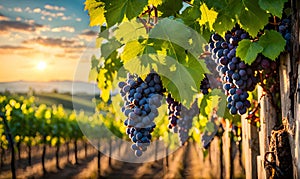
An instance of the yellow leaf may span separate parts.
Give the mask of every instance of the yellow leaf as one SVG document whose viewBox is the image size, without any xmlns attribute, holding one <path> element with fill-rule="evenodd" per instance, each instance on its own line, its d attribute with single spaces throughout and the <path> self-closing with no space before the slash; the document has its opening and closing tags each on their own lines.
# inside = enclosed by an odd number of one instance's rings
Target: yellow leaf
<svg viewBox="0 0 300 179">
<path fill-rule="evenodd" d="M 98 72 L 96 68 L 94 68 L 90 70 L 89 75 L 89 81 L 95 82 L 97 78 Z"/>
<path fill-rule="evenodd" d="M 108 71 L 105 69 L 101 69 L 98 75 L 98 86 L 101 91 L 101 97 L 106 103 L 109 99 L 110 95 L 110 91 L 112 88 L 112 84 L 110 82 L 106 81 L 105 73 Z"/>
<path fill-rule="evenodd" d="M 85 3 L 85 8 L 83 9 L 88 10 L 88 11 L 90 18 L 90 26 L 98 26 L 98 25 L 102 26 L 105 22 L 106 21 L 105 19 L 104 12 L 105 14 L 104 3 L 99 1 L 93 0 L 86 0 Z"/>
<path fill-rule="evenodd" d="M 104 102 L 107 102 L 109 100 L 110 94 L 110 89 L 102 89 L 101 92 L 101 97 Z"/>
<path fill-rule="evenodd" d="M 215 11 L 211 9 L 209 10 L 206 4 L 204 2 L 200 7 L 201 14 L 201 18 L 199 22 L 200 25 L 205 25 L 207 22 L 209 25 L 210 30 L 213 30 L 213 25 L 217 17 L 218 13 Z"/>
<path fill-rule="evenodd" d="M 148 2 L 148 6 L 149 5 L 157 6 L 162 4 L 162 0 L 149 0 Z"/>
</svg>

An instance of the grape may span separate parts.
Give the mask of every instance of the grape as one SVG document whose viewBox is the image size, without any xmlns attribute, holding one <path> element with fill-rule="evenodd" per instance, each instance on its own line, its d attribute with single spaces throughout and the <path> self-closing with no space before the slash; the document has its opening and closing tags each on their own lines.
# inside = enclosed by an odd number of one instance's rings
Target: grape
<svg viewBox="0 0 300 179">
<path fill-rule="evenodd" d="M 228 103 L 227 107 L 228 107 L 231 114 L 244 114 L 250 106 L 244 104 L 248 97 L 247 91 L 253 91 L 258 81 L 257 78 L 258 78 L 255 72 L 256 70 L 254 67 L 244 63 L 240 58 L 236 56 L 236 49 L 240 40 L 249 38 L 250 36 L 244 30 L 237 26 L 230 31 L 225 34 L 225 39 L 218 35 L 213 34 L 211 38 L 215 45 L 210 49 L 213 57 L 213 53 L 217 53 L 215 61 L 217 64 L 217 70 L 222 81 L 224 90 L 226 95 L 228 95 L 227 101 Z M 221 44 L 219 48 L 219 44 Z"/>
<path fill-rule="evenodd" d="M 171 96 L 171 94 L 168 94 L 166 101 L 168 105 L 169 123 L 168 128 L 173 131 L 171 132 L 178 133 L 179 140 L 181 145 L 183 145 L 188 138 L 188 133 L 192 126 L 192 121 L 193 117 L 197 115 L 199 113 L 199 109 L 197 105 L 197 101 L 194 102 L 189 110 L 184 106 L 178 102 L 174 100 Z"/>
<path fill-rule="evenodd" d="M 141 156 L 143 152 L 140 150 L 135 150 L 135 154 L 138 158 L 139 157 Z"/>
<path fill-rule="evenodd" d="M 290 51 L 291 49 L 291 23 L 290 19 L 284 18 L 286 19 L 283 19 L 279 25 L 278 30 L 280 34 L 281 32 L 282 37 L 286 40 L 286 47 L 285 47 L 287 51 Z"/>
<path fill-rule="evenodd" d="M 168 128 L 171 129 L 173 129 L 174 126 L 175 128 L 177 124 L 177 120 L 180 118 L 181 104 L 173 99 L 171 96 L 171 94 L 168 94 L 166 101 L 168 105 L 169 122 Z M 176 115 L 175 112 L 176 111 Z M 176 110 L 175 109 L 176 107 Z"/>
<path fill-rule="evenodd" d="M 178 119 L 178 124 L 177 122 L 178 130 L 179 136 L 178 134 L 179 140 L 181 145 L 185 145 L 184 144 L 188 139 L 189 130 L 192 128 L 192 124 L 194 116 L 198 115 L 199 113 L 199 109 L 197 104 L 197 100 L 196 99 L 189 110 L 186 107 L 182 106 L 182 113 L 184 117 Z"/>
<path fill-rule="evenodd" d="M 201 82 L 200 86 L 200 90 L 204 95 L 207 94 L 208 94 L 210 88 L 210 84 L 208 79 L 206 75 L 205 77 Z"/>
<path fill-rule="evenodd" d="M 149 73 L 146 77 L 144 82 L 141 78 L 136 75 L 127 74 L 127 78 L 126 82 L 119 82 L 118 85 L 121 88 L 120 93 L 124 98 L 124 106 L 122 107 L 122 111 L 126 117 L 129 117 L 124 121 L 124 125 L 127 126 L 126 133 L 134 144 L 130 147 L 134 150 L 136 156 L 139 157 L 147 150 L 147 146 L 150 146 L 150 141 L 152 137 L 151 134 L 156 126 L 154 122 L 154 118 L 158 116 L 157 108 L 161 105 L 161 96 L 164 91 L 160 78 L 157 73 Z"/>
</svg>

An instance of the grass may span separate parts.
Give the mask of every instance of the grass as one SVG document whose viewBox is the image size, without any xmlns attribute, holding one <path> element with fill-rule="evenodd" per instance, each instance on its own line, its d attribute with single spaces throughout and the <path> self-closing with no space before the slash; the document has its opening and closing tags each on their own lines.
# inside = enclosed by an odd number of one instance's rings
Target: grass
<svg viewBox="0 0 300 179">
<path fill-rule="evenodd" d="M 72 96 L 71 94 L 67 93 L 61 94 L 63 93 L 38 93 L 34 95 L 36 98 L 36 102 L 39 104 L 45 104 L 50 105 L 54 104 L 59 105 L 57 104 L 62 104 L 65 109 L 67 109 L 71 110 L 75 108 L 76 110 L 81 109 L 85 110 L 89 109 L 90 110 L 95 108 L 95 106 L 91 99 L 95 98 L 95 96 L 91 95 L 85 95 L 87 94 L 80 95 L 76 95 Z"/>
</svg>

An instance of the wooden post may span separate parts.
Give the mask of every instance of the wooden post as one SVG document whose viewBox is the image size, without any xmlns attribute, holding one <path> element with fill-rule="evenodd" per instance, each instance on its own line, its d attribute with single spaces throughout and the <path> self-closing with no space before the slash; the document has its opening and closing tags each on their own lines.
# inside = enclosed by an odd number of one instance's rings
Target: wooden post
<svg viewBox="0 0 300 179">
<path fill-rule="evenodd" d="M 293 120 L 295 123 L 295 131 L 294 129 L 295 135 L 293 136 L 289 136 L 290 143 L 294 143 L 294 146 L 291 146 L 292 154 L 293 160 L 294 158 L 293 164 L 294 178 L 299 178 L 300 176 L 300 44 L 300 29 L 299 31 L 300 25 L 299 23 L 300 19 L 300 4 L 299 0 L 291 0 L 292 14 L 292 40 L 291 38 L 292 44 L 292 53 L 290 58 L 291 70 L 290 77 L 292 78 L 290 79 L 291 85 L 291 93 L 292 91 L 291 97 L 293 100 L 294 104 L 292 104 L 291 108 L 292 108 L 290 112 L 294 115 L 291 115 L 292 118 L 287 121 Z M 294 139 L 294 141 L 292 137 L 296 137 Z M 292 150 L 295 149 L 294 151 Z"/>
<path fill-rule="evenodd" d="M 252 125 L 247 122 L 246 115 L 244 115 L 241 117 L 242 125 L 242 129 L 243 129 L 242 133 L 243 151 L 245 164 L 246 178 L 247 179 L 256 179 L 257 177 L 257 163 L 256 161 L 259 154 L 259 147 L 258 134 L 257 127 Z"/>
<path fill-rule="evenodd" d="M 296 169 L 296 172 L 293 172 L 296 174 L 295 178 L 300 177 L 300 143 L 300 91 L 299 88 L 296 94 L 297 104 L 295 106 L 296 122 L 295 139 L 295 159 L 294 163 L 297 165 L 293 168 Z M 298 79 L 297 81 L 299 85 L 300 83 L 300 65 L 298 68 Z"/>
<path fill-rule="evenodd" d="M 259 149 L 260 156 L 258 159 L 257 163 L 261 164 L 260 165 L 259 167 L 261 171 L 259 171 L 259 176 L 263 179 L 269 178 L 264 168 L 264 159 L 265 153 L 270 150 L 269 149 L 270 138 L 272 130 L 276 124 L 277 119 L 277 115 L 276 110 L 272 104 L 271 100 L 273 100 L 266 94 L 265 96 L 262 87 L 258 86 L 258 99 L 262 99 L 258 102 L 260 102 L 260 124 L 259 141 L 260 151 Z"/>
<path fill-rule="evenodd" d="M 227 118 L 226 120 L 226 125 L 225 130 L 223 136 L 221 140 L 223 140 L 223 150 L 224 156 L 225 178 L 228 179 L 232 178 L 234 176 L 231 176 L 231 167 L 233 167 L 231 163 L 231 139 L 230 134 L 231 130 L 230 126 L 230 122 Z"/>
</svg>

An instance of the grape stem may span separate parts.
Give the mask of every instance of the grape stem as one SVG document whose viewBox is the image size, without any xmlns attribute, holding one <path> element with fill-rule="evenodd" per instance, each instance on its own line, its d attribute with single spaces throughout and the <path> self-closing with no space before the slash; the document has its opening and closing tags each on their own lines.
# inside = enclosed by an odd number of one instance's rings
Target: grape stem
<svg viewBox="0 0 300 179">
<path fill-rule="evenodd" d="M 150 31 L 153 27 L 153 25 L 152 26 L 150 22 L 151 18 L 151 14 L 153 10 L 154 11 L 153 24 L 155 25 L 157 24 L 158 20 L 158 11 L 156 7 L 152 5 L 151 6 L 147 6 L 147 10 L 144 11 L 138 18 L 142 24 L 143 24 L 145 28 L 147 33 L 151 32 Z M 148 14 L 148 16 L 147 21 L 141 18 L 146 14 Z"/>
</svg>

